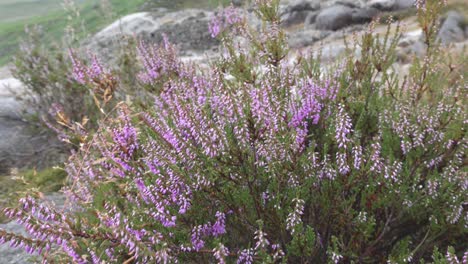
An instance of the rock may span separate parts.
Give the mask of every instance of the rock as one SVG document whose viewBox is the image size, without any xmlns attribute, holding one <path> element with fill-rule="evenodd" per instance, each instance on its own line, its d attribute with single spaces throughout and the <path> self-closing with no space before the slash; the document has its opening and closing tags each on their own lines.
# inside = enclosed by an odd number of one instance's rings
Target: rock
<svg viewBox="0 0 468 264">
<path fill-rule="evenodd" d="M 10 77 L 5 79 L 0 80 L 0 174 L 7 173 L 11 167 L 22 167 L 30 165 L 39 169 L 45 167 L 44 165 L 52 162 L 53 164 L 62 159 L 60 149 L 56 147 L 61 146 L 58 142 L 55 135 L 49 135 L 46 133 L 38 133 L 35 126 L 23 120 L 23 112 L 31 112 L 31 109 L 27 109 L 25 104 L 17 99 L 16 94 L 21 94 L 23 90 L 23 85 L 16 79 Z"/>
<path fill-rule="evenodd" d="M 320 30 L 337 30 L 352 24 L 352 14 L 354 9 L 350 7 L 342 5 L 334 5 L 323 10 L 319 13 L 316 19 L 316 28 Z"/>
<path fill-rule="evenodd" d="M 310 12 L 307 16 L 304 22 L 305 27 L 306 26 L 309 26 L 315 23 L 319 12 Z"/>
<path fill-rule="evenodd" d="M 282 14 L 291 12 L 304 11 L 314 11 L 320 9 L 320 3 L 316 2 L 309 1 L 303 0 L 298 0 L 300 1 L 295 1 L 286 6 L 285 10 L 282 12 L 280 13 Z"/>
<path fill-rule="evenodd" d="M 305 21 L 309 14 L 319 9 L 320 8 L 320 4 L 316 2 L 304 1 L 297 1 L 283 8 L 283 12 L 280 12 L 281 16 L 281 21 L 282 26 L 287 27 L 305 22 Z"/>
<path fill-rule="evenodd" d="M 334 6 L 335 5 L 341 5 L 353 8 L 360 8 L 361 6 L 359 2 L 360 1 L 355 1 L 347 0 L 349 1 L 343 0 L 340 0 L 332 2 Z"/>
<path fill-rule="evenodd" d="M 134 37 L 151 42 L 158 43 L 162 41 L 162 35 L 165 34 L 172 43 L 177 45 L 182 55 L 187 51 L 193 50 L 198 51 L 208 50 L 219 45 L 219 40 L 212 38 L 208 30 L 208 23 L 213 15 L 213 12 L 193 9 L 188 9 L 180 11 L 168 13 L 166 9 L 162 9 L 157 12 L 142 12 L 129 15 L 122 18 L 100 31 L 83 45 L 88 49 L 101 55 L 104 60 L 112 60 L 114 52 L 118 50 L 120 43 L 125 36 L 130 37 Z"/>
<path fill-rule="evenodd" d="M 412 56 L 423 57 L 426 53 L 426 46 L 423 41 L 423 34 L 421 29 L 411 31 L 404 34 L 398 44 L 397 51 L 396 49 L 398 61 L 404 64 L 409 63 Z"/>
<path fill-rule="evenodd" d="M 370 0 L 367 6 L 375 8 L 381 11 L 395 11 L 402 10 L 410 8 L 414 6 L 414 0 Z"/>
<path fill-rule="evenodd" d="M 16 249 L 10 248 L 8 244 L 0 245 L 0 263 L 17 264 L 24 264 L 33 263 L 29 260 L 32 256 L 27 253 L 22 249 L 18 248 Z M 0 225 L 0 229 L 3 229 L 9 232 L 13 232 L 22 235 L 26 235 L 24 228 L 20 225 L 14 222 L 9 223 Z"/>
<path fill-rule="evenodd" d="M 184 51 L 191 50 L 203 51 L 211 49 L 219 44 L 219 39 L 213 38 L 209 32 L 208 23 L 211 19 L 208 13 L 200 12 L 193 16 L 189 16 L 177 23 L 164 23 L 156 30 L 150 34 L 150 40 L 154 42 L 158 43 L 163 41 L 163 34 L 167 36 L 170 42 L 176 44 L 180 50 Z"/>
<path fill-rule="evenodd" d="M 318 41 L 323 39 L 332 33 L 329 31 L 324 31 L 312 29 L 302 31 L 294 32 L 289 35 L 288 42 L 290 47 L 293 48 L 300 48 L 304 47 L 309 46 Z"/>
<path fill-rule="evenodd" d="M 364 8 L 358 9 L 353 12 L 352 15 L 352 23 L 357 24 L 361 24 L 371 22 L 374 17 L 378 16 L 380 12 L 378 9 L 371 7 L 366 7 Z"/>
<path fill-rule="evenodd" d="M 465 38 L 465 33 L 463 27 L 464 22 L 464 18 L 462 14 L 461 14 L 456 11 L 449 11 L 446 18 L 443 22 L 439 30 L 437 38 L 439 39 L 441 43 L 446 45 L 455 42 L 462 42 Z"/>
<path fill-rule="evenodd" d="M 231 0 L 231 3 L 234 5 L 232 6 L 240 7 L 244 4 L 244 0 Z"/>
<path fill-rule="evenodd" d="M 307 17 L 310 13 L 310 11 L 294 11 L 289 13 L 288 13 L 281 18 L 281 25 L 285 27 L 287 27 L 305 22 L 305 21 Z"/>
<path fill-rule="evenodd" d="M 15 120 L 21 120 L 21 112 L 22 106 L 15 98 L 14 92 L 21 93 L 23 88 L 21 82 L 14 78 L 7 78 L 0 81 L 0 118 L 5 118 Z"/>
</svg>

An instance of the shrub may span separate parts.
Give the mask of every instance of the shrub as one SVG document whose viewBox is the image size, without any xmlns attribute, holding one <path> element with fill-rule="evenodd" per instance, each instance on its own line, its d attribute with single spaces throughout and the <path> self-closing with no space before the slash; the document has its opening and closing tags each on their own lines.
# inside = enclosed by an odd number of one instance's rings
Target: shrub
<svg viewBox="0 0 468 264">
<path fill-rule="evenodd" d="M 14 58 L 13 76 L 24 84 L 24 89 L 15 92 L 27 107 L 25 114 L 25 118 L 55 132 L 63 140 L 73 144 L 75 149 L 84 139 L 86 130 L 94 131 L 103 112 L 108 110 L 115 106 L 116 102 L 130 96 L 136 102 L 148 100 L 148 93 L 136 79 L 135 73 L 139 68 L 135 56 L 135 47 L 130 47 L 128 43 L 132 43 L 131 39 L 121 42 L 121 47 L 116 57 L 115 66 L 111 69 L 104 69 L 97 55 L 90 55 L 84 60 L 78 58 L 80 50 L 66 49 L 59 44 L 52 47 L 41 44 L 41 29 L 36 27 L 28 30 L 28 37 L 23 40 L 19 51 Z M 111 70 L 115 75 L 119 75 L 119 84 L 111 74 Z M 104 76 L 110 77 L 105 83 L 96 81 L 103 81 Z M 107 93 L 105 100 L 102 93 Z M 84 74 L 81 78 L 76 74 Z M 83 73 L 75 72 L 82 69 Z M 75 134 L 80 129 L 81 133 Z"/>
<path fill-rule="evenodd" d="M 392 69 L 399 35 L 379 37 L 370 31 L 361 36 L 359 58 L 351 51 L 340 65 L 326 70 L 315 57 L 299 57 L 291 64 L 288 58 L 285 36 L 279 27 L 278 1 L 258 1 L 257 13 L 264 22 L 261 32 L 251 31 L 232 9 L 222 12 L 210 25 L 211 33 L 223 39 L 226 53 L 206 71 L 176 60 L 174 49 L 168 42 L 157 48 L 142 47 L 140 54 L 145 70 L 138 76 L 157 92 L 153 109 L 139 113 L 124 104 L 118 104 L 116 116 L 107 111 L 97 132 L 71 157 L 66 167 L 71 185 L 65 190 L 75 203 L 67 212 L 45 207 L 33 196 L 22 198 L 20 207 L 6 209 L 5 214 L 25 225 L 32 238 L 0 231 L 0 239 L 56 262 L 91 263 L 217 262 L 222 263 L 378 263 L 387 262 L 396 263 L 431 260 L 437 263 L 458 263 L 456 252 L 466 251 L 466 143 L 463 73 L 444 64 L 434 39 L 436 11 L 441 8 L 439 1 L 429 1 L 419 12 L 420 21 L 427 37 L 428 56 L 422 60 L 415 59 L 410 75 L 402 81 Z M 240 44 L 236 36 L 243 36 L 251 44 L 246 47 Z M 99 75 L 93 82 L 107 79 Z"/>
<path fill-rule="evenodd" d="M 23 91 L 17 91 L 18 96 L 23 100 L 27 110 L 26 117 L 32 121 L 38 123 L 45 125 L 52 122 L 55 123 L 56 116 L 59 111 L 63 118 L 73 121 L 80 121 L 85 118 L 90 119 L 96 122 L 99 116 L 99 112 L 88 91 L 88 87 L 74 80 L 71 73 L 71 63 L 68 55 L 58 46 L 51 48 L 46 48 L 40 42 L 40 28 L 33 28 L 28 31 L 28 38 L 23 41 L 17 54 L 14 59 L 14 68 L 12 72 L 14 77 L 23 83 L 24 87 Z M 56 110 L 51 112 L 51 108 Z"/>
</svg>

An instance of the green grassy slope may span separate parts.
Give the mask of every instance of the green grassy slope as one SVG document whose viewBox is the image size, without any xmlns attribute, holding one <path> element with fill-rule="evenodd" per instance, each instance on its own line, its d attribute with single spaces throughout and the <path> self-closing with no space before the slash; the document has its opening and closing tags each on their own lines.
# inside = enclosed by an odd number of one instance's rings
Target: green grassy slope
<svg viewBox="0 0 468 264">
<path fill-rule="evenodd" d="M 9 61 L 16 51 L 21 38 L 25 35 L 24 30 L 25 26 L 37 24 L 42 27 L 44 34 L 44 43 L 60 42 L 63 36 L 64 30 L 67 24 L 67 13 L 62 9 L 61 4 L 62 0 L 0 0 L 0 65 L 3 65 Z M 76 2 L 80 9 L 81 18 L 86 26 L 87 34 L 91 34 L 95 32 L 106 25 L 111 22 L 103 13 L 99 6 L 99 0 L 81 0 Z M 146 0 L 110 0 L 115 16 L 119 17 L 138 10 L 138 9 Z"/>
<path fill-rule="evenodd" d="M 51 11 L 60 9 L 60 4 L 62 0 L 0 0 L 0 24 L 22 20 L 28 19 L 32 17 L 44 15 L 51 12 Z"/>
</svg>

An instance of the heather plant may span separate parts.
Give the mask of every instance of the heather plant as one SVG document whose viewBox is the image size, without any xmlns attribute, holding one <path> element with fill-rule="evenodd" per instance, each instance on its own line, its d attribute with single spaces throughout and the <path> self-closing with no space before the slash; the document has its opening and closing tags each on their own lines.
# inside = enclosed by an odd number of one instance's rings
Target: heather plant
<svg viewBox="0 0 468 264">
<path fill-rule="evenodd" d="M 73 144 L 75 148 L 84 140 L 86 130 L 94 130 L 102 113 L 113 107 L 118 100 L 124 100 L 128 97 L 135 102 L 143 101 L 149 92 L 144 89 L 142 83 L 137 80 L 137 72 L 140 68 L 136 60 L 136 48 L 128 46 L 134 41 L 129 39 L 122 43 L 120 50 L 116 57 L 116 66 L 111 69 L 103 66 L 99 58 L 94 54 L 77 49 L 68 48 L 58 45 L 51 47 L 41 44 L 41 28 L 35 27 L 27 30 L 28 36 L 22 43 L 19 51 L 14 58 L 14 67 L 12 71 L 13 76 L 24 84 L 24 89 L 14 91 L 27 107 L 24 114 L 26 119 L 40 125 L 47 130 L 51 129 L 63 140 Z M 115 77 L 111 72 L 119 72 L 119 83 Z"/>
<path fill-rule="evenodd" d="M 260 32 L 253 31 L 233 7 L 221 12 L 210 25 L 211 34 L 222 39 L 224 53 L 208 70 L 177 60 L 175 48 L 167 42 L 155 47 L 142 43 L 138 49 L 143 69 L 137 76 L 156 94 L 152 106 L 141 112 L 122 102 L 104 111 L 102 98 L 95 101 L 103 111 L 98 130 L 88 135 L 66 165 L 70 185 L 64 190 L 71 202 L 66 211 L 46 205 L 33 195 L 22 198 L 20 207 L 5 209 L 5 215 L 23 224 L 31 237 L 25 237 L 0 230 L 0 241 L 40 254 L 45 261 L 71 263 L 383 263 L 433 262 L 438 263 L 466 263 L 468 258 L 466 236 L 468 216 L 466 209 L 466 125 L 464 68 L 445 64 L 435 38 L 437 15 L 442 5 L 439 1 L 427 1 L 419 7 L 418 15 L 426 37 L 427 57 L 414 60 L 409 76 L 402 78 L 392 68 L 400 32 L 379 36 L 373 33 L 371 25 L 355 46 L 360 55 L 353 50 L 337 65 L 325 68 L 315 56 L 290 57 L 277 14 L 279 1 L 258 0 L 256 12 L 263 22 Z M 74 67 L 75 79 L 91 88 L 110 79 L 120 81 L 110 73 L 91 75 L 77 62 Z"/>
<path fill-rule="evenodd" d="M 25 117 L 30 120 L 37 123 L 52 127 L 65 139 L 64 134 L 69 127 L 76 126 L 71 122 L 76 121 L 83 124 L 86 120 L 90 120 L 89 124 L 96 122 L 99 117 L 99 112 L 97 107 L 90 95 L 88 87 L 74 79 L 72 75 L 71 59 L 67 54 L 63 52 L 60 46 L 53 48 L 46 48 L 40 42 L 40 28 L 32 28 L 28 33 L 28 39 L 25 39 L 20 47 L 20 52 L 18 52 L 14 59 L 14 67 L 12 71 L 13 76 L 24 84 L 24 89 L 19 91 L 15 91 L 20 99 L 22 99 L 27 107 Z M 55 125 L 55 120 L 59 120 L 61 124 Z"/>
</svg>

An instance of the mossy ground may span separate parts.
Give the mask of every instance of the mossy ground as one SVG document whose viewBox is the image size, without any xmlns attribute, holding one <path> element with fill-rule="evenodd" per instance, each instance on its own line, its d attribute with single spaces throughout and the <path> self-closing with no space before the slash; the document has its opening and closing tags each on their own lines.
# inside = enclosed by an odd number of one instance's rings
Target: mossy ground
<svg viewBox="0 0 468 264">
<path fill-rule="evenodd" d="M 8 175 L 0 175 L 0 211 L 5 207 L 11 206 L 24 194 L 33 191 L 37 191 L 45 193 L 59 191 L 65 183 L 67 174 L 63 169 L 57 168 L 46 168 L 46 169 L 39 171 L 32 169 L 16 172 L 14 170 Z M 6 219 L 0 212 L 0 223 L 4 222 Z"/>
</svg>

